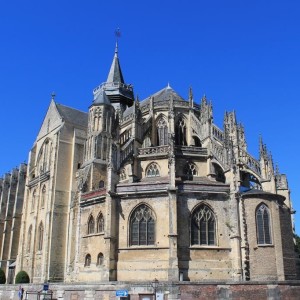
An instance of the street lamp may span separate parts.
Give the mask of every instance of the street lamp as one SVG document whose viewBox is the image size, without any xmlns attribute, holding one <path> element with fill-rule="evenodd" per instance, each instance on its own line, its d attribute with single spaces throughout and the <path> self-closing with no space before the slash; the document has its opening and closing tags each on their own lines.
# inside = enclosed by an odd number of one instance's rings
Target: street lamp
<svg viewBox="0 0 300 300">
<path fill-rule="evenodd" d="M 154 299 L 156 300 L 156 290 L 158 286 L 158 280 L 155 278 L 153 282 L 152 281 L 152 285 L 154 290 Z"/>
</svg>

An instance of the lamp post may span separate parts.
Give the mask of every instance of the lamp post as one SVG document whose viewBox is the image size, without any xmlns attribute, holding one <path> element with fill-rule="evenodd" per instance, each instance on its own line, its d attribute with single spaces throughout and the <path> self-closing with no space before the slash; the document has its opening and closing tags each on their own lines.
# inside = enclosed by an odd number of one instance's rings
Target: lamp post
<svg viewBox="0 0 300 300">
<path fill-rule="evenodd" d="M 156 300 L 156 290 L 158 286 L 158 280 L 155 278 L 153 282 L 152 281 L 152 285 L 154 290 L 154 300 Z"/>
</svg>

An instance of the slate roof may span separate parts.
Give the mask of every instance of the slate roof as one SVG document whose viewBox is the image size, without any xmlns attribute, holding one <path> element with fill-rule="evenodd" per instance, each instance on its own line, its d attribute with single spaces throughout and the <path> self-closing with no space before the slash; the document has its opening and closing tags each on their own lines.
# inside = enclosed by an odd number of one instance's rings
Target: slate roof
<svg viewBox="0 0 300 300">
<path fill-rule="evenodd" d="M 110 83 L 111 82 L 120 83 L 124 83 L 124 79 L 122 73 L 118 57 L 118 46 L 116 45 L 115 53 L 114 56 L 112 64 L 109 72 L 108 77 L 106 82 Z"/>
<path fill-rule="evenodd" d="M 72 108 L 56 103 L 56 107 L 59 113 L 64 120 L 69 123 L 81 126 L 87 128 L 88 124 L 88 113 L 77 110 L 73 108 Z"/>
<path fill-rule="evenodd" d="M 111 104 L 109 99 L 105 93 L 105 92 L 102 87 L 96 94 L 95 92 L 94 99 L 93 103 L 96 104 L 105 104 L 109 105 Z"/>
<path fill-rule="evenodd" d="M 157 102 L 161 102 L 163 101 L 168 102 L 170 101 L 170 97 L 172 94 L 173 98 L 173 101 L 177 101 L 188 102 L 183 98 L 174 90 L 168 85 L 168 86 L 155 93 L 147 98 L 140 102 L 140 106 L 143 107 L 143 106 L 148 104 L 152 96 L 154 99 L 154 103 Z"/>
</svg>

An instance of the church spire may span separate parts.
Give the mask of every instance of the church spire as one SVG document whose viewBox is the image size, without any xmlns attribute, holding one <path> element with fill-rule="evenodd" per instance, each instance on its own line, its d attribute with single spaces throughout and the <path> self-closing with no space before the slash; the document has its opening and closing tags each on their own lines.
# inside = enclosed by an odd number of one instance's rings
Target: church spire
<svg viewBox="0 0 300 300">
<path fill-rule="evenodd" d="M 106 82 L 101 85 L 106 95 L 115 109 L 120 109 L 123 113 L 127 107 L 133 105 L 134 101 L 133 88 L 131 84 L 126 84 L 124 80 L 119 61 L 118 54 L 118 40 L 116 44 L 114 56 L 112 64 Z"/>
<path fill-rule="evenodd" d="M 108 75 L 107 82 L 108 83 L 119 83 L 124 84 L 124 80 L 121 69 L 118 56 L 118 44 L 116 41 L 116 44 L 114 56 L 112 64 Z"/>
</svg>

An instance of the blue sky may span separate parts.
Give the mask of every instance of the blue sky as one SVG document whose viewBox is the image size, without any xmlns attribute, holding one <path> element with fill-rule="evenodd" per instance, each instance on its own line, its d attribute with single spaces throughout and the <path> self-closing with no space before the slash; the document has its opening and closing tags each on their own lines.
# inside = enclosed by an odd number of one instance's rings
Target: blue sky
<svg viewBox="0 0 300 300">
<path fill-rule="evenodd" d="M 296 211 L 296 232 L 300 232 L 300 215 L 299 159 L 295 156 L 299 154 L 300 78 L 300 1 L 229 1 L 218 0 L 162 1 L 101 1 L 97 0 L 81 1 L 54 0 L 50 1 L 12 1 L 1 1 L 0 8 L 0 93 L 1 97 L 0 118 L 1 125 L 0 174 L 4 174 L 28 159 L 28 153 L 35 140 L 50 101 L 51 93 L 55 90 L 57 102 L 85 111 L 92 102 L 92 89 L 106 80 L 113 56 L 115 44 L 114 30 L 119 26 L 122 33 L 119 43 L 119 55 L 125 81 L 133 84 L 135 93 L 141 100 L 169 84 L 186 99 L 189 87 L 193 86 L 194 96 L 198 102 L 204 93 L 213 102 L 215 123 L 222 128 L 224 111 L 236 110 L 238 121 L 244 123 L 249 152 L 254 156 L 258 157 L 258 139 L 261 134 L 281 172 L 288 175 L 292 198 Z"/>
</svg>

